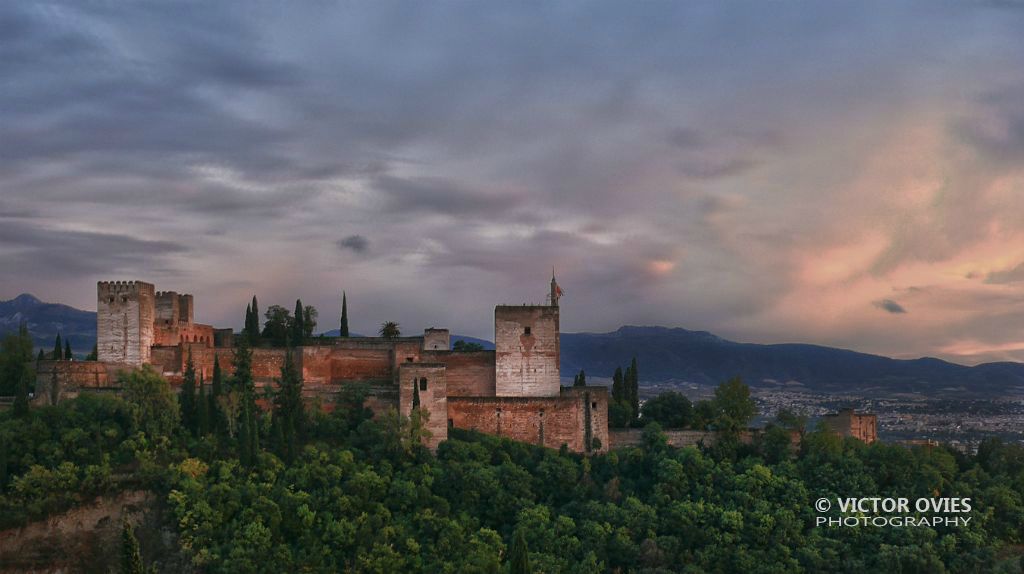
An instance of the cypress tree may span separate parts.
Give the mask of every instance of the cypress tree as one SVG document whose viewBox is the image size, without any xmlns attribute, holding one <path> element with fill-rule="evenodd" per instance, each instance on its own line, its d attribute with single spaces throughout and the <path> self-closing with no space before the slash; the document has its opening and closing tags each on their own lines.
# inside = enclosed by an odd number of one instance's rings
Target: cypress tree
<svg viewBox="0 0 1024 574">
<path fill-rule="evenodd" d="M 339 333 L 340 337 L 346 338 L 350 336 L 349 333 L 349 329 L 347 307 L 347 295 L 343 290 L 343 299 L 341 315 L 340 329 Z"/>
<path fill-rule="evenodd" d="M 251 439 L 250 435 L 251 429 L 251 415 L 248 404 L 248 398 L 246 398 L 242 409 L 241 418 L 241 423 L 239 427 L 238 442 L 239 456 L 240 462 L 243 467 L 250 468 L 252 464 L 253 456 L 251 449 Z"/>
<path fill-rule="evenodd" d="M 94 344 L 94 345 L 90 354 L 86 356 L 85 360 L 90 361 L 98 361 L 98 344 Z"/>
<path fill-rule="evenodd" d="M 412 401 L 412 408 L 416 409 L 420 407 L 420 401 L 419 386 L 418 382 L 414 379 L 413 382 L 414 391 Z"/>
<path fill-rule="evenodd" d="M 509 567 L 510 574 L 531 574 L 532 570 L 529 561 L 528 550 L 523 529 L 519 527 L 516 531 L 513 538 L 513 543 L 509 555 Z"/>
<path fill-rule="evenodd" d="M 221 396 L 223 391 L 222 384 L 222 372 L 219 363 L 219 357 L 215 354 L 212 380 L 211 393 L 209 397 L 209 420 L 213 431 L 218 432 L 224 429 L 223 420 L 218 402 L 219 397 Z"/>
<path fill-rule="evenodd" d="M 275 410 L 273 423 L 277 427 L 273 429 L 275 440 L 279 442 L 277 446 L 287 462 L 293 462 L 298 453 L 297 449 L 299 438 L 304 431 L 304 406 L 302 398 L 302 391 L 303 381 L 295 365 L 293 353 L 290 349 L 286 352 L 284 365 L 281 370 L 281 377 L 279 381 L 279 389 L 275 398 Z"/>
<path fill-rule="evenodd" d="M 291 344 L 297 346 L 301 346 L 304 338 L 304 318 L 303 307 L 300 299 L 297 299 L 293 319 L 291 337 Z"/>
<path fill-rule="evenodd" d="M 617 402 L 622 401 L 625 397 L 623 375 L 621 367 L 617 367 L 613 375 L 612 394 L 612 400 Z"/>
<path fill-rule="evenodd" d="M 210 407 L 208 398 L 205 391 L 205 383 L 201 380 L 199 384 L 199 389 L 197 401 L 197 428 L 199 436 L 204 436 L 208 434 L 210 430 Z"/>
<path fill-rule="evenodd" d="M 250 344 L 253 345 L 257 344 L 259 340 L 261 331 L 260 324 L 260 317 L 257 299 L 255 295 L 253 295 L 251 306 L 252 322 L 250 340 Z"/>
<path fill-rule="evenodd" d="M 133 528 L 127 518 L 128 517 L 124 517 L 122 531 L 122 566 L 121 570 L 122 574 L 145 574 L 145 571 L 141 556 L 138 539 L 135 536 Z"/>
<path fill-rule="evenodd" d="M 65 339 L 64 359 L 69 361 L 73 359 L 72 352 L 70 345 L 70 339 Z"/>
<path fill-rule="evenodd" d="M 59 332 L 56 336 L 54 349 L 52 355 L 52 360 L 62 360 L 62 354 L 63 350 L 61 337 Z"/>
<path fill-rule="evenodd" d="M 630 374 L 628 388 L 630 403 L 632 411 L 632 418 L 635 423 L 639 418 L 639 403 L 638 380 L 638 363 L 636 358 L 634 355 L 629 370 Z"/>
<path fill-rule="evenodd" d="M 28 379 L 30 370 L 24 369 L 18 380 L 16 391 L 15 399 L 12 407 L 14 416 L 19 417 L 26 417 L 29 411 L 28 390 Z"/>
<path fill-rule="evenodd" d="M 37 358 L 37 362 L 42 361 L 46 359 L 45 352 L 41 349 L 40 348 Z"/>
<path fill-rule="evenodd" d="M 245 315 L 244 326 L 242 332 L 243 336 L 251 339 L 252 325 L 252 321 L 253 317 L 251 308 L 251 304 L 247 304 Z"/>
<path fill-rule="evenodd" d="M 586 382 L 585 373 L 581 368 L 581 370 L 574 379 L 574 387 L 579 387 L 586 386 Z"/>
<path fill-rule="evenodd" d="M 182 425 L 194 435 L 197 434 L 198 429 L 197 424 L 196 399 L 196 373 L 192 354 L 190 349 L 188 356 L 186 367 L 183 378 L 183 382 L 181 394 L 181 417 Z"/>
</svg>

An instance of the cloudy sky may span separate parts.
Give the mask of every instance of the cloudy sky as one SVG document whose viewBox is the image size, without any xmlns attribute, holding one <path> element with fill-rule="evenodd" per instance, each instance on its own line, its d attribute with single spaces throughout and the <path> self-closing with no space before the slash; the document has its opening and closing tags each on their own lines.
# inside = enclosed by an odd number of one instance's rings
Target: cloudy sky
<svg viewBox="0 0 1024 574">
<path fill-rule="evenodd" d="M 624 324 L 658 324 L 708 330 L 733 339 L 762 342 L 804 341 L 903 357 L 932 355 L 967 363 L 1024 356 L 1024 6 L 1015 2 L 690 2 L 2 3 L 0 14 L 0 299 L 26 292 L 93 310 L 98 279 L 141 279 L 196 295 L 197 319 L 240 327 L 247 298 L 293 306 L 296 296 L 320 308 L 322 328 L 336 327 L 342 288 L 348 292 L 354 331 L 372 332 L 382 320 L 397 320 L 408 333 L 433 325 L 490 338 L 494 303 L 542 302 L 553 265 L 564 288 L 563 331 L 606 331 Z"/>
</svg>

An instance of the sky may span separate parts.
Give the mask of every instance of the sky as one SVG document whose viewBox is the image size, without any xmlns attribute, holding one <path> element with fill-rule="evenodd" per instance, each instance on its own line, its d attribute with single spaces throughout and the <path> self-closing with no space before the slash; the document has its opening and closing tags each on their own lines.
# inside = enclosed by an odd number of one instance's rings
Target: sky
<svg viewBox="0 0 1024 574">
<path fill-rule="evenodd" d="M 935 356 L 964 363 L 1024 359 L 1024 33 L 1024 2 L 880 2 L 175 2 L 0 3 L 0 300 L 28 291 L 43 299 L 94 310 L 97 280 L 136 279 L 195 296 L 197 321 L 240 328 L 248 298 L 292 308 L 296 297 L 320 309 L 320 329 L 336 328 L 343 289 L 347 292 L 352 330 L 372 334 L 383 320 L 397 320 L 406 334 L 433 326 L 491 339 L 494 304 L 544 301 L 553 266 L 563 290 L 562 331 L 611 331 L 624 324 L 677 326 L 750 342 L 809 342 L 899 357 Z"/>
</svg>

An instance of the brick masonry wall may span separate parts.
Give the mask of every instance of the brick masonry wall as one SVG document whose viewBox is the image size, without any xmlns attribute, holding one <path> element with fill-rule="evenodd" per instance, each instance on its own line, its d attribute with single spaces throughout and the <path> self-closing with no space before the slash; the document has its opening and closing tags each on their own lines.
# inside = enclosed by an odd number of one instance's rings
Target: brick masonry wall
<svg viewBox="0 0 1024 574">
<path fill-rule="evenodd" d="M 465 396 L 492 397 L 496 395 L 495 386 L 495 351 L 478 351 L 461 353 L 424 351 L 422 357 L 425 362 L 435 362 L 445 364 L 447 371 L 446 375 L 448 395 L 452 397 Z"/>
<path fill-rule="evenodd" d="M 81 390 L 112 391 L 120 388 L 116 383 L 117 372 L 129 366 L 95 361 L 40 361 L 36 367 L 36 382 L 33 404 L 42 405 L 51 405 L 63 400 L 76 397 Z"/>
<path fill-rule="evenodd" d="M 542 397 L 555 397 L 559 396 L 560 380 L 559 308 L 552 306 L 496 306 L 495 311 L 495 337 L 496 395 L 508 397 L 519 396 Z"/>
<path fill-rule="evenodd" d="M 439 363 L 402 363 L 398 370 L 400 394 L 399 411 L 407 417 L 411 414 L 415 390 L 414 386 L 419 388 L 420 409 L 429 414 L 424 426 L 431 436 L 424 443 L 433 450 L 440 442 L 447 439 L 447 426 L 448 406 L 446 386 L 446 370 L 444 365 Z"/>
<path fill-rule="evenodd" d="M 588 452 L 585 442 L 587 437 L 598 440 L 591 445 L 594 452 L 602 452 L 608 449 L 607 408 L 607 390 L 603 387 L 586 387 L 582 388 L 565 389 L 558 397 L 448 397 L 448 416 L 453 427 L 475 430 L 551 448 L 559 448 L 564 444 L 570 449 L 577 452 Z M 587 432 L 588 417 L 591 427 Z"/>
</svg>

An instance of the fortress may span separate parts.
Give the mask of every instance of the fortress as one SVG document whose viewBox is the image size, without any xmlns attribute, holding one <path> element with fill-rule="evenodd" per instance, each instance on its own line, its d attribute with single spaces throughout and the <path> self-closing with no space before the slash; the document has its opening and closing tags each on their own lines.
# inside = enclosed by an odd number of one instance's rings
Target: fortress
<svg viewBox="0 0 1024 574">
<path fill-rule="evenodd" d="M 431 328 L 419 336 L 390 339 L 363 337 L 327 339 L 295 348 L 295 360 L 303 378 L 305 396 L 329 409 L 346 385 L 362 385 L 370 391 L 367 406 L 378 413 L 393 408 L 406 415 L 411 412 L 415 385 L 420 395 L 420 408 L 429 413 L 430 448 L 446 439 L 449 428 L 472 429 L 539 445 L 588 453 L 608 450 L 608 390 L 601 386 L 562 388 L 560 381 L 559 306 L 560 291 L 552 275 L 548 305 L 497 305 L 494 311 L 495 351 L 452 352 L 448 330 Z M 98 282 L 97 291 L 97 361 L 42 361 L 37 369 L 36 402 L 54 403 L 84 391 L 117 390 L 117 371 L 151 365 L 175 385 L 180 383 L 190 353 L 199 376 L 209 383 L 215 360 L 227 376 L 232 372 L 234 331 L 194 322 L 193 295 L 156 291 L 153 284 L 137 281 Z M 252 369 L 257 390 L 275 386 L 284 362 L 285 348 L 253 347 Z"/>
</svg>

